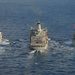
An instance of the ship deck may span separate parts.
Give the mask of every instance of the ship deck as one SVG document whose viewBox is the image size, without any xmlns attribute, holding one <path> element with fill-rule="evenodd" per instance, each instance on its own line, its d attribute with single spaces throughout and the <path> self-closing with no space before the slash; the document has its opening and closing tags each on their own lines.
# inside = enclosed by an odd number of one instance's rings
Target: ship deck
<svg viewBox="0 0 75 75">
<path fill-rule="evenodd" d="M 46 44 L 47 43 L 41 44 L 31 43 L 31 46 L 40 46 L 44 47 Z"/>
</svg>

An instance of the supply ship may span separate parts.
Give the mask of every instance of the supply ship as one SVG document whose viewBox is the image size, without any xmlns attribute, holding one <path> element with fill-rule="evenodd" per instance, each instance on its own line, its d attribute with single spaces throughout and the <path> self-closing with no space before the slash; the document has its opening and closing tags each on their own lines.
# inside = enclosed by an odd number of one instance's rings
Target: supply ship
<svg viewBox="0 0 75 75">
<path fill-rule="evenodd" d="M 30 44 L 31 48 L 38 51 L 42 50 L 46 50 L 48 46 L 48 41 L 47 30 L 48 32 L 47 28 L 41 28 L 41 24 L 39 20 L 37 23 L 37 27 L 35 28 L 31 27 L 30 32 Z"/>
</svg>

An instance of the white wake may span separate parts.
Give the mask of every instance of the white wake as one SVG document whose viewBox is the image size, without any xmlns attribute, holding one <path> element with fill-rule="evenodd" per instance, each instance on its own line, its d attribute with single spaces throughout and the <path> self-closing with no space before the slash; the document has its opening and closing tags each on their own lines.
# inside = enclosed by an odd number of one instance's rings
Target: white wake
<svg viewBox="0 0 75 75">
<path fill-rule="evenodd" d="M 2 42 L 1 40 L 0 45 L 9 45 L 10 43 L 8 39 L 2 39 Z"/>
<path fill-rule="evenodd" d="M 0 47 L 0 55 L 4 53 L 5 52 L 5 48 L 4 47 Z"/>
</svg>

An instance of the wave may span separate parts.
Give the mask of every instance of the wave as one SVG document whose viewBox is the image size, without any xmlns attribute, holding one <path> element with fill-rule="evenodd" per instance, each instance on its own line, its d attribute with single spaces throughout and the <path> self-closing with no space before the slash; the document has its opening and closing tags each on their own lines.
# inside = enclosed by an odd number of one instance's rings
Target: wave
<svg viewBox="0 0 75 75">
<path fill-rule="evenodd" d="M 34 50 L 29 53 L 30 54 L 32 54 L 36 52 L 36 50 Z"/>
<path fill-rule="evenodd" d="M 0 55 L 4 53 L 5 52 L 5 48 L 4 47 L 0 47 Z"/>
<path fill-rule="evenodd" d="M 9 45 L 10 43 L 8 39 L 2 39 L 2 43 L 1 41 L 0 45 Z"/>
<path fill-rule="evenodd" d="M 63 45 L 58 42 L 51 40 L 49 42 L 49 49 L 58 50 L 74 50 L 74 47 L 68 46 L 72 44 L 72 41 L 65 41 Z"/>
<path fill-rule="evenodd" d="M 66 40 L 68 41 L 64 41 L 64 44 L 68 45 L 72 45 L 72 40 Z"/>
</svg>

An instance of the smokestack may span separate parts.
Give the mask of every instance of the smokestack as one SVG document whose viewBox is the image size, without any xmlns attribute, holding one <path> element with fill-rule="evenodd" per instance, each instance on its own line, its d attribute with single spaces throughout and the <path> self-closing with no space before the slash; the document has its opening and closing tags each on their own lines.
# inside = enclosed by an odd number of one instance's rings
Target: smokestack
<svg viewBox="0 0 75 75">
<path fill-rule="evenodd" d="M 41 31 L 41 24 L 39 20 L 37 23 L 37 27 L 38 31 Z"/>
</svg>

